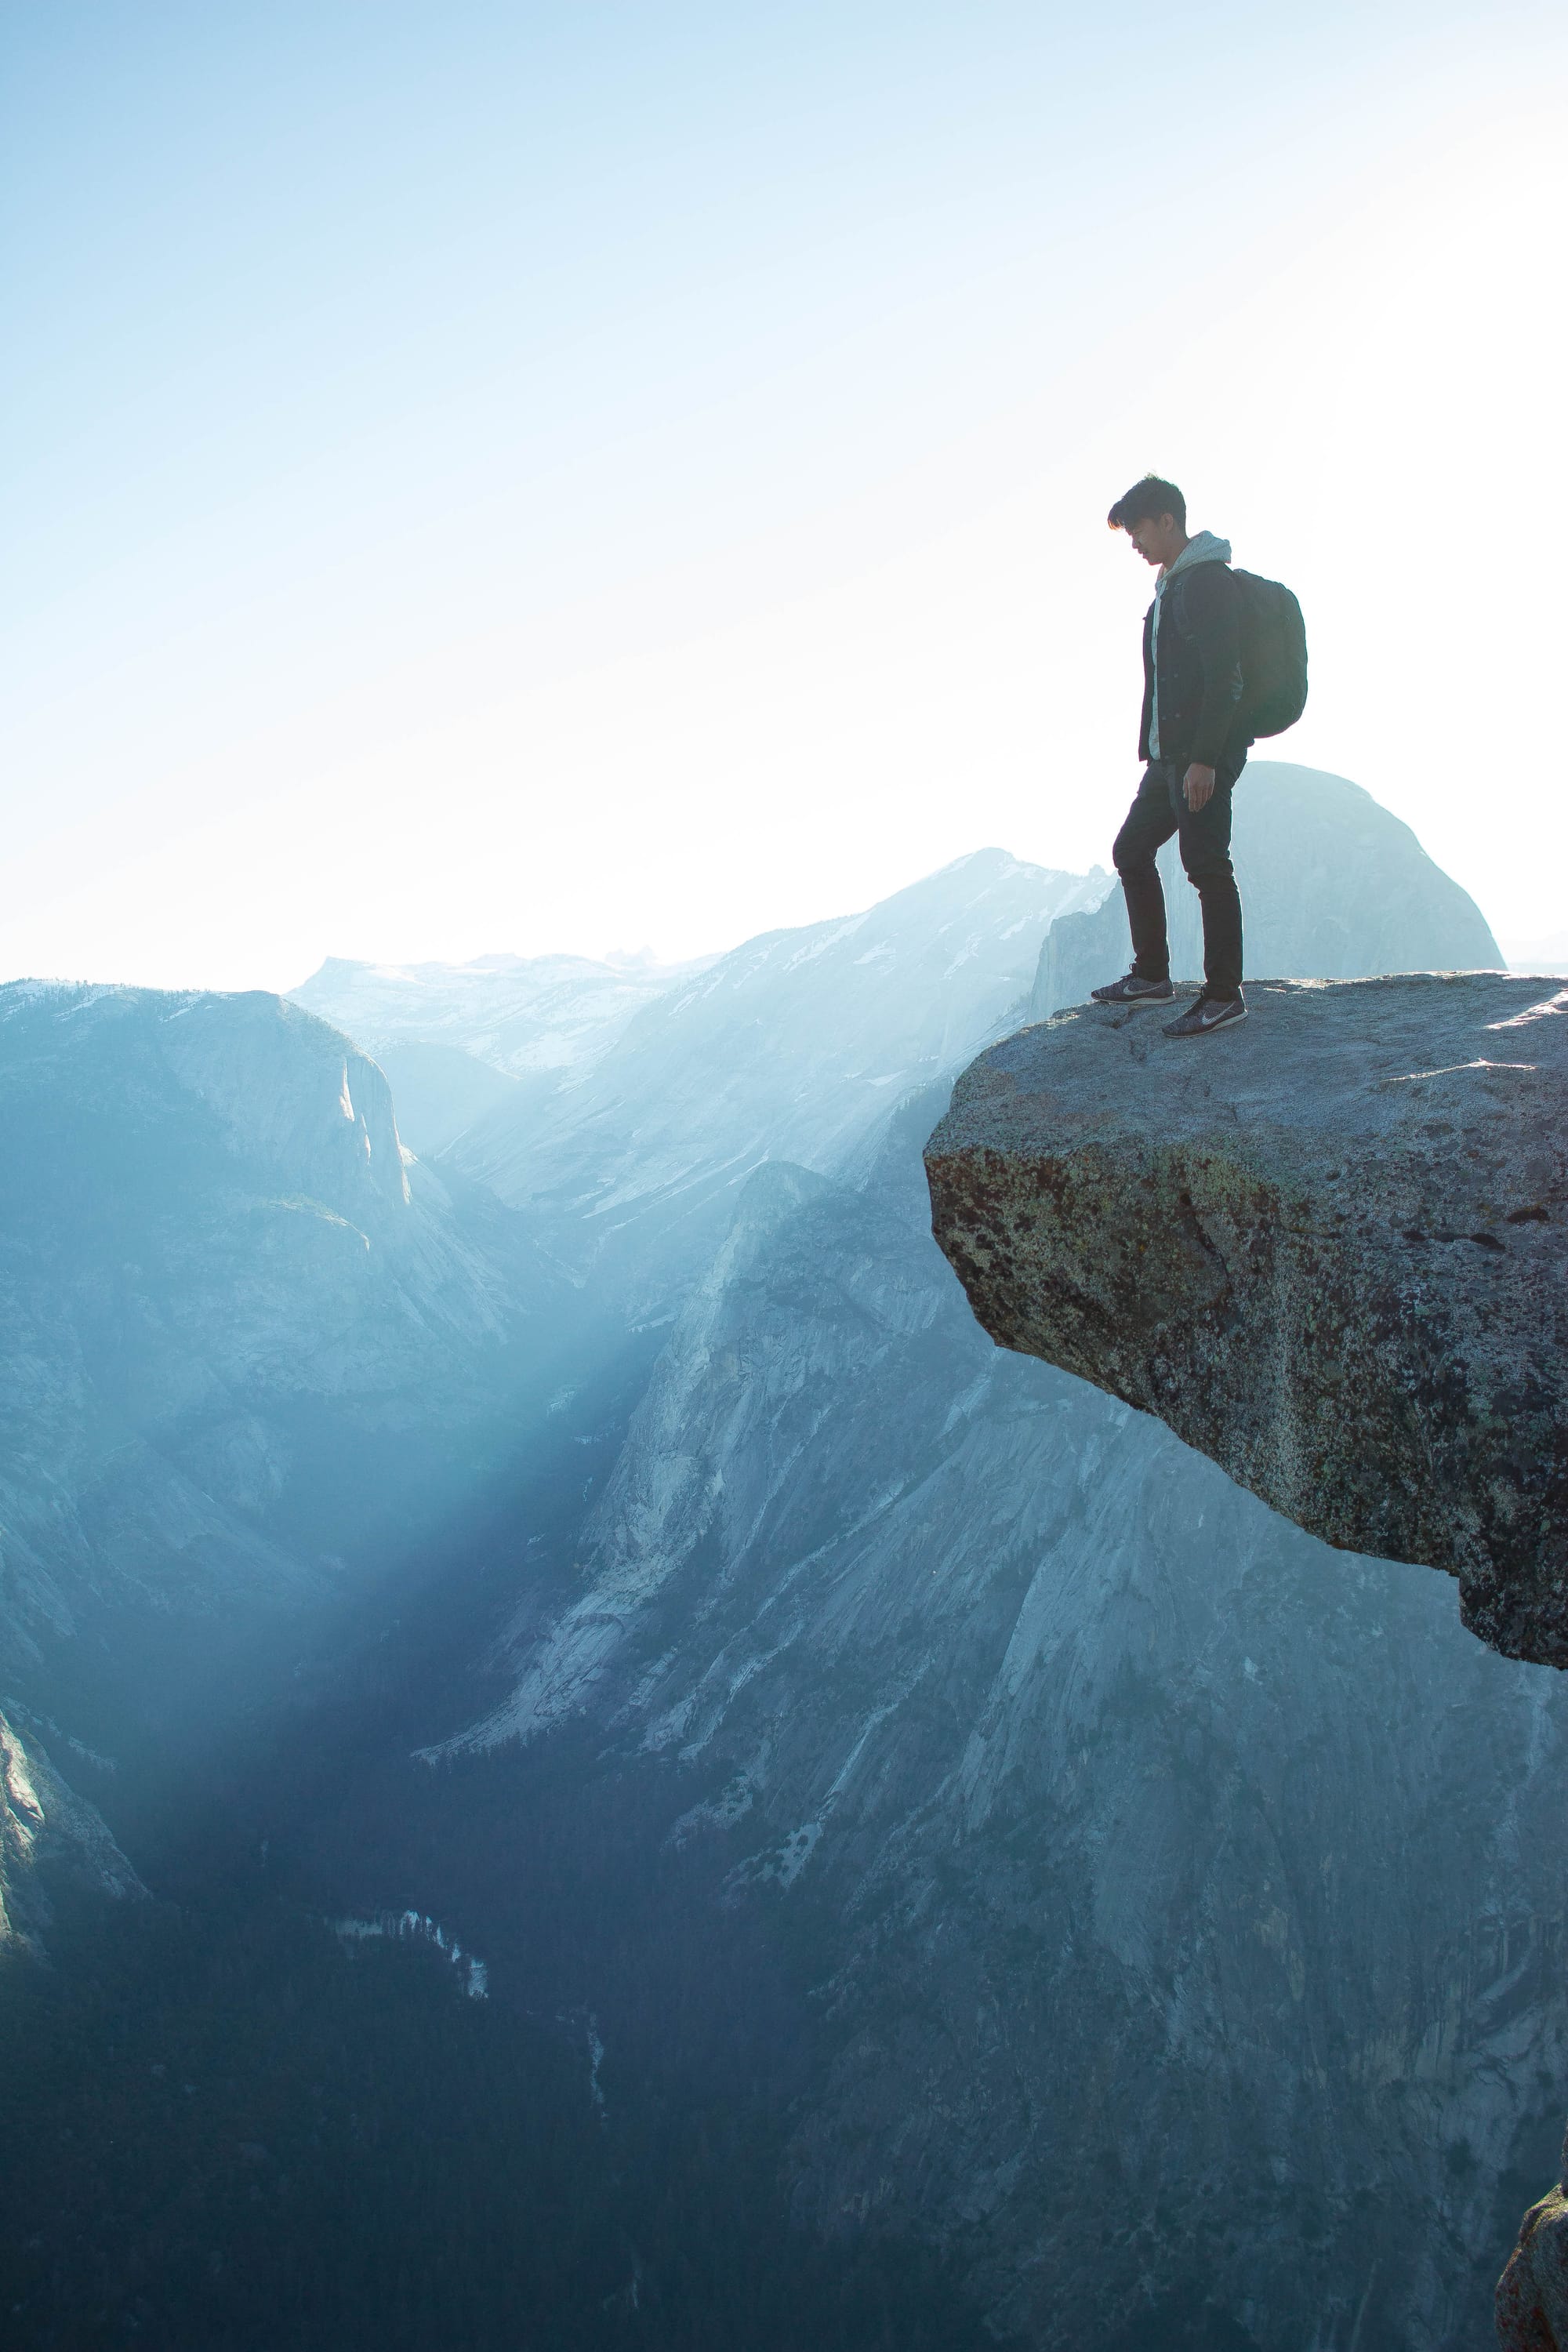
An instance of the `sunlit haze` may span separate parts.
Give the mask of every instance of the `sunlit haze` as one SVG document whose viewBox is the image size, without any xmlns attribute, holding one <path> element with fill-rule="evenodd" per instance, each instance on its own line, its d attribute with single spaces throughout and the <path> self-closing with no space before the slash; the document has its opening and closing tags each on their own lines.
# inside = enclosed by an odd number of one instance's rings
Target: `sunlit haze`
<svg viewBox="0 0 1568 2352">
<path fill-rule="evenodd" d="M 1279 756 L 1349 775 L 1409 823 L 1508 942 L 1559 930 L 1568 831 L 1563 769 L 1559 485 L 1568 46 L 1558 9 L 1520 5 L 846 5 L 742 11 L 708 6 L 87 5 L 9 12 L 5 105 L 8 680 L 2 733 L 6 859 L 0 973 L 290 987 L 329 954 L 393 960 L 651 946 L 672 958 L 863 904 L 984 844 L 1058 866 L 1101 865 L 1135 782 L 1139 623 L 1151 583 L 1105 509 L 1145 468 L 1171 474 L 1242 563 L 1296 588 L 1310 627 L 1311 701 Z"/>
</svg>

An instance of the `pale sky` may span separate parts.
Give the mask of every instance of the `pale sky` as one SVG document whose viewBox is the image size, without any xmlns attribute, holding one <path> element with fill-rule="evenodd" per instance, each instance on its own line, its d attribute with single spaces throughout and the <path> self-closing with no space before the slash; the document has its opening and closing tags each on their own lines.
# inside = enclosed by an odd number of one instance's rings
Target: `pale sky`
<svg viewBox="0 0 1568 2352">
<path fill-rule="evenodd" d="M 3 13 L 5 614 L 0 971 L 239 987 L 296 985 L 328 953 L 396 961 L 651 945 L 674 957 L 860 905 L 986 843 L 1053 866 L 1101 865 L 1137 778 L 1138 629 L 1150 577 L 1103 515 L 1147 467 L 1183 483 L 1191 517 L 1301 596 L 1312 655 L 1308 716 L 1268 753 L 1351 775 L 1406 820 L 1508 939 L 1561 929 L 1568 839 L 1558 597 L 1568 44 L 1558 6 L 1128 5 L 500 5 L 55 0 Z"/>
</svg>

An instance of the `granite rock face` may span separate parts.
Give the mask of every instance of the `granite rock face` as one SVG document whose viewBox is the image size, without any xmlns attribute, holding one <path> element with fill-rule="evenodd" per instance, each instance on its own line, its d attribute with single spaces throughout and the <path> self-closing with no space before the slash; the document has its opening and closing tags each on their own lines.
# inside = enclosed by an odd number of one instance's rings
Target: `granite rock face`
<svg viewBox="0 0 1568 2352">
<path fill-rule="evenodd" d="M 1441 1568 L 1458 1577 L 1465 1623 L 1505 1655 L 1563 1666 L 1568 1656 L 1568 994 L 1548 982 L 1489 973 L 1425 974 L 1369 982 L 1254 984 L 1249 1022 L 1207 1040 L 1169 1042 L 1152 1013 L 1083 1007 L 1012 1036 L 970 1066 L 925 1153 L 936 1234 L 984 1327 L 1004 1346 L 1042 1357 L 1155 1415 L 1276 1508 L 1336 1547 Z"/>
<path fill-rule="evenodd" d="M 75 1792 L 55 1769 L 42 1746 L 0 1712 L 0 1953 L 17 1945 L 36 1950 L 53 1916 L 48 1893 L 53 1883 L 82 1887 L 112 1899 L 143 1898 L 146 1891 L 95 1808 Z"/>
<path fill-rule="evenodd" d="M 0 1639 L 1 1694 L 111 1752 L 120 1738 L 89 1709 L 85 1686 L 126 1701 L 152 1742 L 208 1692 L 214 1650 L 245 1651 L 240 1629 L 334 1602 L 354 1574 L 378 1575 L 427 1496 L 463 1483 L 476 1424 L 510 1401 L 550 1282 L 492 1213 L 462 1212 L 441 1180 L 403 1151 L 384 1074 L 328 1024 L 275 997 L 16 982 L 0 993 Z M 201 1639 L 203 1668 L 170 1666 L 171 1644 Z"/>
<path fill-rule="evenodd" d="M 1560 1667 L 1568 1661 L 1568 995 L 1542 981 L 1471 972 L 1254 988 L 1255 1023 L 1198 1045 L 1168 1042 L 1149 1015 L 1084 1007 L 1009 1038 L 970 1067 L 926 1150 L 935 1232 L 984 1326 L 1001 1344 L 1045 1358 L 1154 1414 L 1277 1508 L 1335 1546 L 1443 1568 L 1459 1577 L 1464 1622 L 1498 1651 Z M 1506 2352 L 1550 2352 L 1568 2341 L 1568 2192 L 1561 2183 L 1529 2210 L 1496 2294 L 1497 2334 Z"/>
<path fill-rule="evenodd" d="M 1145 1416 L 985 1339 L 928 1234 L 920 1156 L 936 1091 L 901 1111 L 866 1184 L 771 1161 L 742 1186 L 729 1234 L 676 1318 L 604 1489 L 578 1528 L 553 1622 L 525 1603 L 511 1697 L 457 1744 L 456 1782 L 524 1746 L 544 1791 L 573 1748 L 624 1791 L 665 1780 L 671 1856 L 799 1959 L 816 2022 L 786 2163 L 797 2218 L 829 2236 L 903 2228 L 948 2251 L 995 2331 L 1046 2352 L 1252 2346 L 1266 2352 L 1467 2352 L 1481 2338 L 1503 2248 L 1552 2168 L 1568 2036 L 1560 1991 L 1568 1916 L 1557 1830 L 1568 1730 L 1568 1680 L 1500 1658 L 1462 1633 L 1442 1579 L 1321 1549 Z M 628 2030 L 591 1963 L 582 1975 L 612 2051 Z"/>
<path fill-rule="evenodd" d="M 1497 2331 L 1502 2352 L 1552 2352 L 1568 2341 L 1568 2189 L 1561 2182 L 1526 2212 L 1518 2243 L 1499 2284 L 1496 2305 Z M 1565 2148 L 1564 2170 L 1568 2173 L 1568 2152 Z"/>
</svg>

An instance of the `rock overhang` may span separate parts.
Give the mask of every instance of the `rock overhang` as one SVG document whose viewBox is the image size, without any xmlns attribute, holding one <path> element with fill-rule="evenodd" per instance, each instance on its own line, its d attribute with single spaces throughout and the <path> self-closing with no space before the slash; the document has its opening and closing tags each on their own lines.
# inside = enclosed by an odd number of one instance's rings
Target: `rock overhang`
<svg viewBox="0 0 1568 2352">
<path fill-rule="evenodd" d="M 1205 1040 L 1167 1041 L 1156 1012 L 1080 1006 L 1002 1041 L 966 1070 L 925 1152 L 935 1233 L 984 1326 L 1000 1344 L 1042 1357 L 1158 1416 L 1270 1504 L 1335 1546 L 1438 1567 L 1458 1577 L 1466 1623 L 1508 1655 L 1568 1665 L 1568 992 L 1558 982 L 1483 972 L 1249 984 L 1250 1020 Z"/>
</svg>

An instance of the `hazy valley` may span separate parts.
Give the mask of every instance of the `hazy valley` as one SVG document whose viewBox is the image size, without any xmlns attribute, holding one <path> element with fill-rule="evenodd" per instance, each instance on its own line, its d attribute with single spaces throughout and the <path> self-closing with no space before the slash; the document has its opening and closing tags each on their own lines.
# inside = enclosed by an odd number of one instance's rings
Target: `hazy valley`
<svg viewBox="0 0 1568 2352">
<path fill-rule="evenodd" d="M 464 2341 L 651 2347 L 1098 2342 L 1112 2352 L 1456 2352 L 1479 2339 L 1500 2259 L 1562 2136 L 1565 1908 L 1556 1824 L 1568 1707 L 1552 1674 L 1483 1652 L 1434 1576 L 1331 1552 L 1273 1516 L 1150 1420 L 984 1338 L 931 1237 L 920 1150 L 967 1059 L 1121 967 L 1125 922 L 1110 885 L 984 851 L 860 914 L 763 937 L 683 969 L 499 958 L 460 971 L 328 964 L 289 1000 L 19 985 L 2 991 L 5 1708 L 15 1745 L 3 1855 L 26 2058 L 7 2092 L 8 2195 L 31 2221 L 5 2285 L 21 2343 L 199 2345 L 429 2342 L 435 2278 L 462 2271 Z M 1237 805 L 1255 967 L 1314 977 L 1502 961 L 1480 913 L 1394 819 L 1344 780 L 1257 762 Z M 412 1910 L 483 1963 L 483 2000 L 428 1936 L 348 1932 Z M 65 2210 L 61 2132 L 100 2141 L 85 2211 Z M 1324 843 L 1351 828 L 1358 890 L 1328 891 Z M 1196 942 L 1180 876 L 1170 885 L 1179 971 Z M 208 2021 L 244 2011 L 230 2057 Z"/>
</svg>

